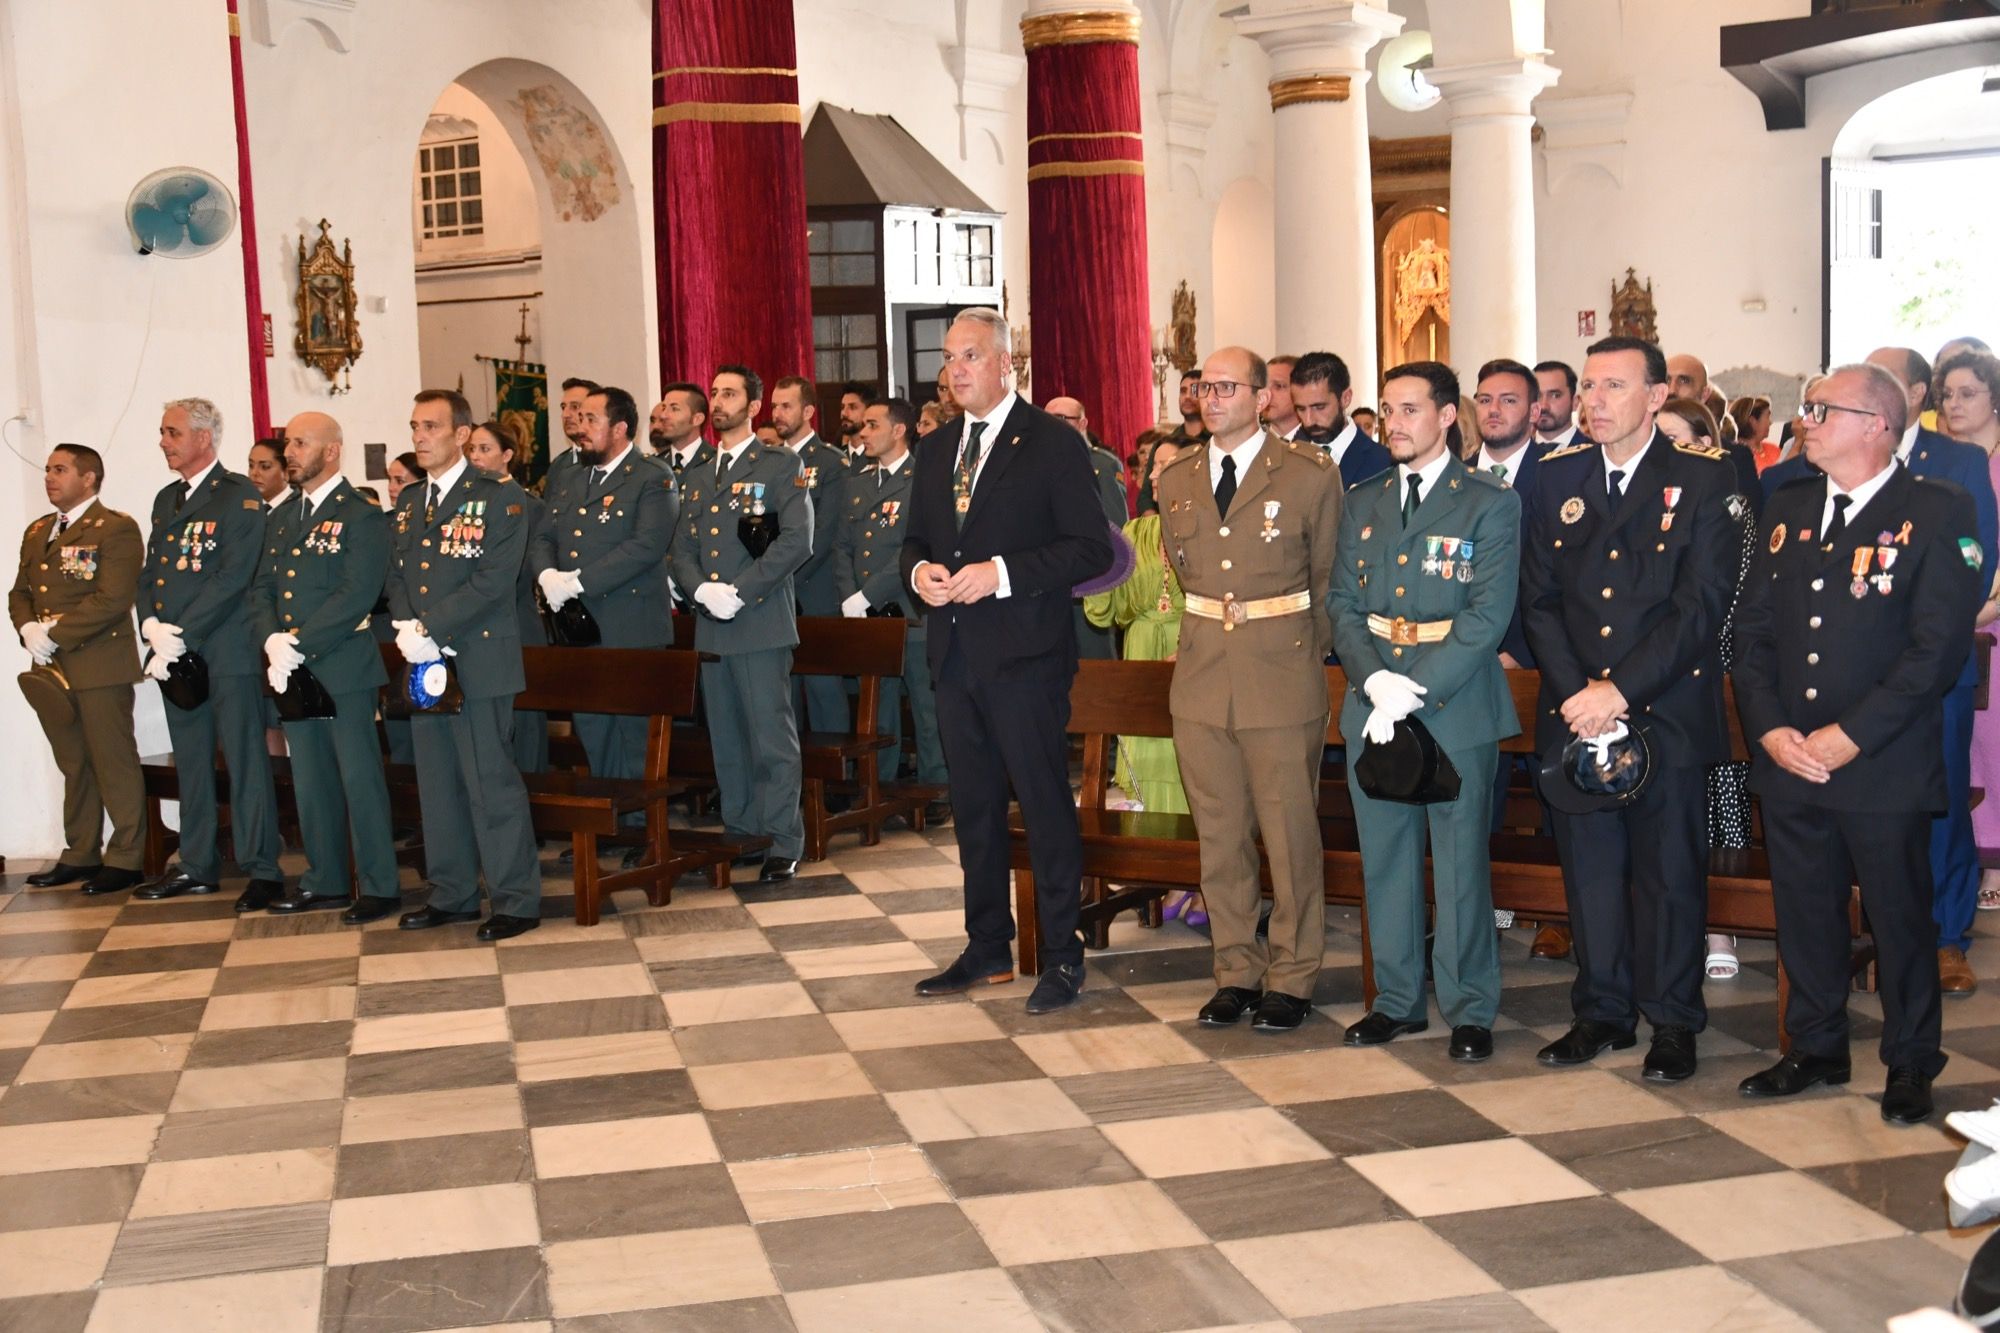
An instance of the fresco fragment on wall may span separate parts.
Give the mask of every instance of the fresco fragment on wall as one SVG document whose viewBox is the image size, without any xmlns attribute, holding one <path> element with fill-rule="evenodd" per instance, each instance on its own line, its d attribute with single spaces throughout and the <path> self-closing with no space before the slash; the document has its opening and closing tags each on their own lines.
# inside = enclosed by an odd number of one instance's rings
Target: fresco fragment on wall
<svg viewBox="0 0 2000 1333">
<path fill-rule="evenodd" d="M 522 89 L 514 107 L 520 112 L 532 149 L 551 191 L 554 210 L 560 221 L 592 222 L 620 201 L 620 190 L 607 142 L 599 125 L 586 111 L 568 101 L 554 85 L 544 85 Z"/>
</svg>

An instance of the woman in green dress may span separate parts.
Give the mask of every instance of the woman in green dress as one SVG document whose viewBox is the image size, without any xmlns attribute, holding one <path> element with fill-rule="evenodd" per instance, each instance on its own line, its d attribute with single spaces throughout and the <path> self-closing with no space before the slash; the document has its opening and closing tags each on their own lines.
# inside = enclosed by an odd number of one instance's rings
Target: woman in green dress
<svg viewBox="0 0 2000 1333">
<path fill-rule="evenodd" d="M 1090 623 L 1101 628 L 1118 627 L 1124 630 L 1124 657 L 1128 660 L 1172 660 L 1176 653 L 1184 602 L 1183 591 L 1165 555 L 1160 514 L 1152 511 L 1126 523 L 1123 530 L 1136 551 L 1136 567 L 1132 576 L 1110 591 L 1085 597 L 1083 606 Z M 1120 788 L 1149 812 L 1186 814 L 1189 810 L 1171 737 L 1120 737 L 1115 777 Z M 1178 453 L 1176 446 L 1162 441 L 1152 454 L 1150 475 L 1153 479 Z"/>
</svg>

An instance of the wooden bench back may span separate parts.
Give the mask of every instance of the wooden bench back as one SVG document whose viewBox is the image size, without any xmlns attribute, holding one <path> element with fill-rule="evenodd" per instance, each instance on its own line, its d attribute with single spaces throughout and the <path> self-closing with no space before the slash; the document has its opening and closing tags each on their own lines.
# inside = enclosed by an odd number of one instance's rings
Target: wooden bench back
<svg viewBox="0 0 2000 1333">
<path fill-rule="evenodd" d="M 689 717 L 694 714 L 698 659 L 694 653 L 675 649 L 558 648 L 532 645 L 522 648 L 526 688 L 516 696 L 515 708 L 547 712 L 579 711 L 630 716 Z M 392 642 L 380 644 L 383 662 L 393 682 L 399 681 L 408 667 Z"/>
<path fill-rule="evenodd" d="M 801 617 L 796 621 L 800 642 L 794 650 L 792 675 L 901 676 L 908 623 L 900 617 Z M 675 648 L 693 650 L 695 639 L 695 617 L 677 613 L 672 617 Z"/>
</svg>

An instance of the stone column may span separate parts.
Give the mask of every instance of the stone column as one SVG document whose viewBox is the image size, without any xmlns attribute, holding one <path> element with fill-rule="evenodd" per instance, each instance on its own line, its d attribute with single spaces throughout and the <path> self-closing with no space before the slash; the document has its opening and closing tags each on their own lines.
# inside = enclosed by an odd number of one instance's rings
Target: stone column
<svg viewBox="0 0 2000 1333">
<path fill-rule="evenodd" d="M 1405 21 L 1381 3 L 1300 3 L 1296 0 L 1251 0 L 1248 13 L 1236 19 L 1240 33 L 1257 41 L 1270 57 L 1276 170 L 1274 187 L 1277 347 L 1259 350 L 1295 354 L 1321 349 L 1339 354 L 1351 370 L 1358 400 L 1372 402 L 1377 376 L 1377 262 L 1365 92 L 1368 53 L 1378 42 L 1401 31 Z"/>
<path fill-rule="evenodd" d="M 1488 359 L 1510 357 L 1533 363 L 1537 358 L 1537 266 L 1532 149 L 1532 99 L 1556 81 L 1559 73 L 1536 53 L 1473 63 L 1447 63 L 1444 54 L 1426 76 L 1443 94 L 1451 110 L 1451 339 L 1460 366 L 1475 366 Z"/>
</svg>

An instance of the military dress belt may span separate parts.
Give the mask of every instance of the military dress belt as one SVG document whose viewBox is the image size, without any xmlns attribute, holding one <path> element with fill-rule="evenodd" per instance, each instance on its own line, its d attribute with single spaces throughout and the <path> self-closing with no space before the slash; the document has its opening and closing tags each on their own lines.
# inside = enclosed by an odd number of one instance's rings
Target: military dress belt
<svg viewBox="0 0 2000 1333">
<path fill-rule="evenodd" d="M 1219 599 L 1191 593 L 1185 593 L 1185 613 L 1201 618 L 1221 621 L 1226 631 L 1246 621 L 1280 617 L 1310 611 L 1313 598 L 1309 590 L 1281 596 L 1240 602 L 1230 593 Z"/>
<path fill-rule="evenodd" d="M 1391 617 L 1371 614 L 1368 618 L 1368 628 L 1372 634 L 1395 645 L 1402 646 L 1442 642 L 1448 637 L 1453 623 L 1450 619 L 1426 622 L 1413 621 L 1401 616 Z"/>
</svg>

